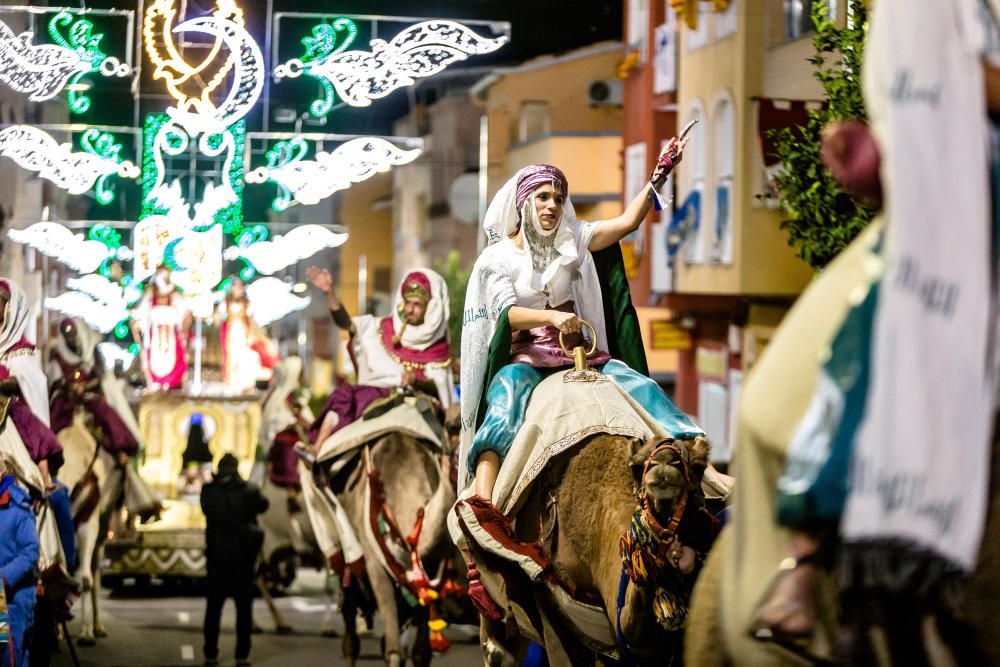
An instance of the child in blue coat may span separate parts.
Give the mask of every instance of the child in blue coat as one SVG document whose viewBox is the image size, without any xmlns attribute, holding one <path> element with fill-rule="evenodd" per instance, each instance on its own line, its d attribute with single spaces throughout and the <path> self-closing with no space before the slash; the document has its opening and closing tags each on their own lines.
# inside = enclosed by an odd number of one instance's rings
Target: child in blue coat
<svg viewBox="0 0 1000 667">
<path fill-rule="evenodd" d="M 16 484 L 13 476 L 6 474 L 6 464 L 0 458 L 0 575 L 6 596 L 10 629 L 10 643 L 0 646 L 0 665 L 19 667 L 28 663 L 28 633 L 33 621 L 37 572 L 36 566 L 39 555 L 39 547 L 35 519 L 28 494 Z"/>
</svg>

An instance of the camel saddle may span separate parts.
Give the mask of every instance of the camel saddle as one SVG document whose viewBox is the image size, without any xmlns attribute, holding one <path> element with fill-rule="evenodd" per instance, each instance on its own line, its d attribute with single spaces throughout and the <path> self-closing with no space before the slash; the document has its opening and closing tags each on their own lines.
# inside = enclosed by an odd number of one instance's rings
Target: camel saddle
<svg viewBox="0 0 1000 667">
<path fill-rule="evenodd" d="M 393 432 L 403 433 L 425 442 L 438 451 L 443 451 L 440 427 L 433 429 L 427 418 L 424 404 L 428 399 L 422 395 L 412 396 L 400 396 L 402 397 L 391 402 L 391 409 L 383 411 L 381 403 L 373 416 L 366 413 L 363 417 L 339 429 L 324 442 L 316 459 L 320 463 L 337 459 L 383 436 Z"/>
</svg>

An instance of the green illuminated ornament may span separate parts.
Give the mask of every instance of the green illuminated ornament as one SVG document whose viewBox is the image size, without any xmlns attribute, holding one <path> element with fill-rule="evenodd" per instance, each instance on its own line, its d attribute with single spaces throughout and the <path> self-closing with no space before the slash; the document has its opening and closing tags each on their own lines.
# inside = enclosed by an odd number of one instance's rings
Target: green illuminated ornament
<svg viewBox="0 0 1000 667">
<path fill-rule="evenodd" d="M 48 26 L 49 35 L 55 44 L 64 48 L 75 51 L 80 59 L 79 70 L 69 80 L 67 84 L 69 110 L 73 113 L 80 114 L 89 110 L 92 102 L 88 96 L 79 91 L 83 77 L 98 72 L 105 75 L 122 75 L 128 72 L 128 68 L 124 65 L 124 72 L 116 59 L 110 58 L 99 47 L 104 34 L 93 34 L 93 25 L 89 20 L 79 19 L 69 11 L 61 11 L 50 20 Z M 68 26 L 65 36 L 61 31 Z"/>
<path fill-rule="evenodd" d="M 93 240 L 99 241 L 105 245 L 110 249 L 116 249 L 121 247 L 121 234 L 111 227 L 102 223 L 93 226 L 87 235 Z"/>
<path fill-rule="evenodd" d="M 341 18 L 332 24 L 313 27 L 313 36 L 302 40 L 307 50 L 302 58 L 294 58 L 274 68 L 273 75 L 278 80 L 306 75 L 316 79 L 323 87 L 323 96 L 311 104 L 310 111 L 314 116 L 323 117 L 333 109 L 334 101 L 356 107 L 365 107 L 403 87 L 413 85 L 417 79 L 437 74 L 453 63 L 497 50 L 509 41 L 509 36 L 483 37 L 462 24 L 446 20 L 430 20 L 410 25 L 388 41 L 374 37 L 369 43 L 370 51 L 356 49 L 346 50 L 357 36 L 357 28 L 350 20 Z M 346 31 L 343 40 L 338 42 L 339 33 Z"/>
<path fill-rule="evenodd" d="M 258 224 L 244 230 L 239 236 L 236 243 L 241 247 L 247 247 L 255 243 L 267 241 L 269 237 L 269 232 L 264 225 Z"/>
<path fill-rule="evenodd" d="M 276 143 L 274 147 L 266 153 L 267 161 L 267 169 L 272 171 L 302 161 L 308 152 L 308 147 L 304 139 L 300 137 L 295 137 L 289 140 Z M 278 181 L 272 181 L 279 189 L 279 194 L 272 202 L 272 209 L 277 212 L 283 212 L 290 207 L 294 199 L 293 193 L 286 185 Z"/>
<path fill-rule="evenodd" d="M 339 18 L 331 24 L 323 24 L 313 27 L 311 37 L 306 37 L 301 40 L 306 52 L 302 57 L 303 72 L 317 81 L 323 90 L 322 97 L 313 101 L 310 106 L 310 112 L 314 117 L 323 118 L 332 111 L 336 98 L 336 91 L 329 79 L 318 73 L 312 73 L 311 63 L 320 62 L 344 51 L 354 42 L 358 32 L 356 24 L 348 18 Z M 345 33 L 339 44 L 338 39 L 341 33 Z"/>
<path fill-rule="evenodd" d="M 252 280 L 256 275 L 256 270 L 252 264 L 248 260 L 244 258 L 239 259 L 244 262 L 245 266 L 240 270 L 239 275 L 241 279 L 245 282 Z"/>
<path fill-rule="evenodd" d="M 122 145 L 115 142 L 115 137 L 109 133 L 103 132 L 94 128 L 90 128 L 81 135 L 80 144 L 82 149 L 89 154 L 121 164 L 123 160 L 120 155 Z M 100 205 L 109 205 L 114 199 L 114 185 L 107 180 L 114 174 L 107 173 L 100 176 L 95 183 L 95 197 Z"/>
<path fill-rule="evenodd" d="M 225 234 L 237 238 L 243 230 L 242 198 L 245 184 L 244 171 L 244 160 L 246 127 L 244 121 L 239 121 L 221 132 L 201 136 L 197 144 L 199 157 L 220 158 L 224 161 L 222 182 L 214 185 L 217 192 L 226 194 L 210 201 L 204 197 L 202 202 L 205 206 L 220 201 L 227 202 L 210 211 L 203 207 L 200 215 L 190 221 L 196 231 L 205 231 L 215 225 L 221 225 Z M 143 136 L 144 143 L 142 169 L 143 204 L 140 219 L 158 215 L 169 215 L 174 206 L 186 206 L 170 189 L 180 187 L 178 181 L 166 184 L 166 158 L 179 156 L 189 149 L 193 140 L 184 129 L 165 114 L 151 114 L 146 118 Z M 192 213 L 185 209 L 183 215 L 188 216 Z"/>
</svg>

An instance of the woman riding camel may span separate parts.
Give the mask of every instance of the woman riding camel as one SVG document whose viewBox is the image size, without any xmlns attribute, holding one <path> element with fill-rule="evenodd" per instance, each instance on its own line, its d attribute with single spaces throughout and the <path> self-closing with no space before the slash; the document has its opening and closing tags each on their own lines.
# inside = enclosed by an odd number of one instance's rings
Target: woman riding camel
<svg viewBox="0 0 1000 667">
<path fill-rule="evenodd" d="M 679 439 L 703 434 L 645 374 L 646 365 L 637 323 L 621 267 L 621 255 L 598 252 L 616 247 L 620 240 L 637 229 L 649 211 L 658 187 L 681 157 L 685 141 L 675 137 L 664 150 L 648 184 L 617 218 L 595 223 L 577 222 L 565 174 L 554 166 L 534 165 L 522 169 L 503 186 L 490 205 L 483 223 L 490 243 L 474 265 L 467 294 L 463 323 L 461 399 L 463 436 L 460 463 L 460 488 L 466 487 L 469 474 L 475 477 L 475 494 L 489 503 L 500 467 L 522 423 L 532 390 L 550 373 L 574 365 L 560 347 L 561 334 L 568 349 L 583 344 L 588 333 L 596 350 L 589 361 L 618 384 Z M 584 331 L 584 320 L 593 326 L 593 331 Z"/>
</svg>

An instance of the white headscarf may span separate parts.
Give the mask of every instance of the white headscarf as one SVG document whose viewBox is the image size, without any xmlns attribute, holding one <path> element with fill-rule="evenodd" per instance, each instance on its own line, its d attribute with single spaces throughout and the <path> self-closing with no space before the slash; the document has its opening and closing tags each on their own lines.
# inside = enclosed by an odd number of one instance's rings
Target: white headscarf
<svg viewBox="0 0 1000 667">
<path fill-rule="evenodd" d="M 269 450 L 277 434 L 295 423 L 295 417 L 287 401 L 288 396 L 299 386 L 299 380 L 303 367 L 302 359 L 294 355 L 279 361 L 274 370 L 272 388 L 264 403 L 261 427 L 259 435 L 259 444 L 263 451 Z"/>
<path fill-rule="evenodd" d="M 49 402 L 47 383 L 37 351 L 27 354 L 15 353 L 7 356 L 10 351 L 24 336 L 33 315 L 24 292 L 17 284 L 8 278 L 0 278 L 9 293 L 9 299 L 4 312 L 4 320 L 0 332 L 0 361 L 18 381 L 21 393 L 31 410 L 47 427 L 50 423 Z"/>
<path fill-rule="evenodd" d="M 97 345 L 100 341 L 99 334 L 78 318 L 68 318 L 75 327 L 80 349 L 79 353 L 70 349 L 61 326 L 56 343 L 56 351 L 68 363 L 82 366 L 85 371 L 92 372 L 95 366 Z M 102 392 L 106 401 L 123 421 L 137 441 L 142 442 L 140 429 L 134 413 L 122 387 L 122 381 L 115 376 L 113 369 L 103 365 L 99 378 Z"/>
<path fill-rule="evenodd" d="M 76 331 L 80 349 L 79 353 L 71 350 L 67 342 L 61 325 L 56 343 L 56 349 L 60 357 L 70 364 L 83 366 L 85 370 L 89 371 L 93 369 L 96 347 L 98 340 L 96 333 L 80 320 L 76 318 L 65 318 L 74 325 Z"/>
<path fill-rule="evenodd" d="M 392 315 L 394 330 L 398 333 L 403 323 L 401 312 L 403 287 L 412 273 L 422 273 L 431 285 L 431 298 L 427 305 L 423 323 L 419 325 L 407 325 L 401 337 L 400 345 L 409 349 L 425 350 L 447 336 L 449 316 L 449 294 L 444 278 L 434 271 L 426 268 L 419 268 L 408 272 L 401 282 L 396 292 L 401 307 L 393 309 Z"/>
<path fill-rule="evenodd" d="M 8 293 L 8 300 L 3 313 L 4 317 L 3 323 L 0 327 L 0 358 L 4 355 L 23 338 L 31 317 L 31 311 L 28 305 L 27 298 L 21 287 L 8 278 L 0 278 L 0 280 Z"/>
<path fill-rule="evenodd" d="M 459 472 L 459 488 L 464 488 L 468 481 L 465 458 L 475 436 L 478 407 L 483 393 L 491 342 L 496 331 L 499 315 L 507 307 L 516 304 L 517 297 L 510 276 L 509 262 L 499 246 L 519 224 L 516 200 L 518 181 L 531 167 L 518 171 L 497 193 L 487 210 L 483 225 L 489 243 L 475 263 L 467 288 L 461 342 L 461 398 L 462 432 Z M 596 328 L 598 349 L 608 350 L 602 294 L 595 265 L 588 248 L 597 224 L 578 222 L 571 198 L 567 195 L 556 233 L 555 256 L 540 275 L 532 275 L 532 288 L 540 291 L 560 269 L 575 270 L 572 292 L 577 313 Z M 531 213 L 536 215 L 532 195 L 525 202 Z"/>
</svg>

